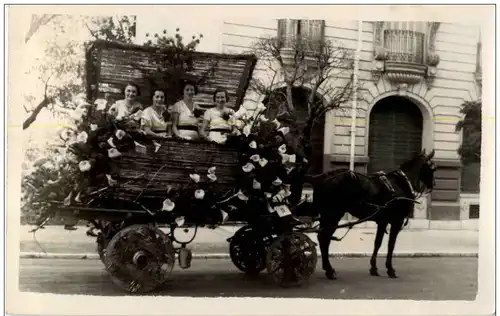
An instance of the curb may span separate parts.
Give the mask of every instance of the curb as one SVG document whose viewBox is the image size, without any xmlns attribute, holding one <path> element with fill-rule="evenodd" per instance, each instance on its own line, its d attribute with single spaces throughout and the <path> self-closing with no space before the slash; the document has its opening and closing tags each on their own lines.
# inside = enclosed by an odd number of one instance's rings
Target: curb
<svg viewBox="0 0 500 316">
<path fill-rule="evenodd" d="M 27 259 L 70 259 L 93 260 L 99 260 L 98 254 L 94 253 L 85 254 L 83 253 L 44 253 L 24 252 L 20 254 L 20 258 Z M 461 257 L 471 257 L 478 258 L 478 252 L 399 252 L 394 253 L 393 257 L 404 258 L 421 258 L 444 257 L 454 258 Z M 329 257 L 342 258 L 362 258 L 371 257 L 371 252 L 349 252 L 343 253 L 335 252 L 329 254 Z M 197 253 L 199 254 L 193 253 L 193 259 L 230 259 L 229 254 L 225 253 Z M 387 253 L 379 253 L 377 257 L 386 257 Z M 322 254 L 318 253 L 318 258 L 320 258 Z"/>
</svg>

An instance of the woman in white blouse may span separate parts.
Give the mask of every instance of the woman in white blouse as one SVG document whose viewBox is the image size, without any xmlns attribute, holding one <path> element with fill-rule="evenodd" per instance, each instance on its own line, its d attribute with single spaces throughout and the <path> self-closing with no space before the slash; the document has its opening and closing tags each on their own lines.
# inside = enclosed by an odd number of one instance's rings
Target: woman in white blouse
<svg viewBox="0 0 500 316">
<path fill-rule="evenodd" d="M 229 101 L 227 90 L 219 88 L 215 90 L 213 97 L 215 106 L 205 111 L 202 126 L 200 130 L 200 135 L 204 138 L 208 140 L 217 142 L 232 132 L 232 128 L 228 121 L 230 116 L 234 114 L 234 110 L 227 107 L 227 101 Z M 208 134 L 206 133 L 208 128 Z"/>
<path fill-rule="evenodd" d="M 141 125 L 142 129 L 147 136 L 158 139 L 162 139 L 169 138 L 168 134 L 169 122 L 165 120 L 165 115 L 168 110 L 165 104 L 165 94 L 163 90 L 155 89 L 152 100 L 153 101 L 152 105 L 148 107 L 143 111 L 141 121 Z"/>
<path fill-rule="evenodd" d="M 140 91 L 139 86 L 133 83 L 128 83 L 123 90 L 124 99 L 116 101 L 113 105 L 109 108 L 108 113 L 118 119 L 126 118 L 138 111 L 143 109 L 142 105 L 136 98 L 140 95 Z"/>
<path fill-rule="evenodd" d="M 172 131 L 175 136 L 182 139 L 189 140 L 197 139 L 199 137 L 198 132 L 198 119 L 194 116 L 194 111 L 200 109 L 193 103 L 193 97 L 197 92 L 197 88 L 195 84 L 186 81 L 183 85 L 183 99 L 174 104 L 172 112 Z"/>
</svg>

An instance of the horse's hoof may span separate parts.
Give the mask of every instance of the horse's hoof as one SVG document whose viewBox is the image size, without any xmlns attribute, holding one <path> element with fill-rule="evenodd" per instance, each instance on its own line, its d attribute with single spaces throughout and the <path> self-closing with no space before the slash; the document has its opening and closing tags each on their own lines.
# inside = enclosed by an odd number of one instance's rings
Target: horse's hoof
<svg viewBox="0 0 500 316">
<path fill-rule="evenodd" d="M 389 277 L 390 278 L 394 279 L 399 277 L 396 274 L 395 270 L 388 270 L 387 273 Z"/>
<path fill-rule="evenodd" d="M 329 272 L 325 272 L 326 277 L 330 280 L 335 280 L 337 279 L 336 274 L 336 272 L 334 271 L 327 271 Z"/>
<path fill-rule="evenodd" d="M 370 275 L 373 276 L 380 276 L 380 274 L 378 272 L 377 268 L 371 268 L 370 271 Z"/>
</svg>

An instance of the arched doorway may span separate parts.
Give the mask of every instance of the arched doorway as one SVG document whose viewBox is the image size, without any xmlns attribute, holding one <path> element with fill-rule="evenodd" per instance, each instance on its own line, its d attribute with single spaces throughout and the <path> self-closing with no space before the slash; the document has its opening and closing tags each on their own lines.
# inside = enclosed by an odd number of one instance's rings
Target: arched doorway
<svg viewBox="0 0 500 316">
<path fill-rule="evenodd" d="M 367 168 L 369 173 L 380 171 L 388 172 L 397 168 L 405 161 L 409 159 L 416 153 L 420 152 L 422 148 L 423 117 L 421 111 L 413 102 L 406 98 L 399 96 L 390 96 L 377 102 L 373 107 L 370 114 L 368 149 L 369 162 Z"/>
<path fill-rule="evenodd" d="M 325 117 L 324 115 L 314 123 L 311 137 L 313 149 L 312 158 L 312 165 L 308 172 L 310 174 L 323 173 L 324 141 Z M 310 90 L 302 87 L 294 87 L 292 90 L 292 96 L 296 112 L 298 125 L 301 130 L 304 127 L 308 116 L 308 101 Z M 266 96 L 262 102 L 268 109 L 266 115 L 268 118 L 273 119 L 280 113 L 281 115 L 282 107 L 286 102 L 286 86 L 273 91 L 271 94 Z M 314 102 L 322 102 L 322 98 L 316 94 Z"/>
</svg>

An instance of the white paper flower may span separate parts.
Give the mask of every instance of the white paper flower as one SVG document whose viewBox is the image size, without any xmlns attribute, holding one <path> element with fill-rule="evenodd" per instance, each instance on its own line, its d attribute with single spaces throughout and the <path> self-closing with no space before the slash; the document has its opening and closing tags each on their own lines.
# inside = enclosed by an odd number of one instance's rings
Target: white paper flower
<svg viewBox="0 0 500 316">
<path fill-rule="evenodd" d="M 134 140 L 135 147 L 135 151 L 142 154 L 147 154 L 147 147 L 135 141 Z"/>
<path fill-rule="evenodd" d="M 113 139 L 111 136 L 107 141 L 107 142 L 110 146 L 114 148 L 116 147 L 113 141 Z"/>
<path fill-rule="evenodd" d="M 257 147 L 257 143 L 255 141 L 251 141 L 253 142 L 250 142 L 249 147 L 253 149 L 256 149 Z"/>
<path fill-rule="evenodd" d="M 290 155 L 288 155 L 288 161 L 291 163 L 295 163 L 296 161 L 296 155 L 294 154 Z"/>
<path fill-rule="evenodd" d="M 82 143 L 86 143 L 88 138 L 88 134 L 84 131 L 79 134 L 78 134 L 77 138 L 77 142 Z"/>
<path fill-rule="evenodd" d="M 70 192 L 70 194 L 64 199 L 63 203 L 65 206 L 69 206 L 71 204 L 72 192 Z"/>
<path fill-rule="evenodd" d="M 208 173 L 211 174 L 215 174 L 216 168 L 214 165 L 212 168 L 211 166 L 208 170 Z"/>
<path fill-rule="evenodd" d="M 116 148 L 110 148 L 112 149 L 108 149 L 108 156 L 111 158 L 116 158 L 122 155 L 121 154 Z"/>
<path fill-rule="evenodd" d="M 53 163 L 49 161 L 45 162 L 42 166 L 43 168 L 50 169 L 54 169 L 55 167 Z"/>
<path fill-rule="evenodd" d="M 273 185 L 278 186 L 282 184 L 282 180 L 277 177 L 272 183 Z"/>
<path fill-rule="evenodd" d="M 89 161 L 85 160 L 79 163 L 79 167 L 80 171 L 85 172 L 90 170 L 91 169 L 91 165 Z"/>
<path fill-rule="evenodd" d="M 154 152 L 156 153 L 159 149 L 161 146 L 158 142 L 154 141 L 153 142 L 155 148 Z"/>
<path fill-rule="evenodd" d="M 164 200 L 163 203 L 162 211 L 168 211 L 168 212 L 172 211 L 175 207 L 175 203 L 169 199 L 168 198 Z"/>
<path fill-rule="evenodd" d="M 96 124 L 91 124 L 90 127 L 91 131 L 96 131 L 98 129 L 98 125 Z"/>
<path fill-rule="evenodd" d="M 126 132 L 120 129 L 119 129 L 115 132 L 115 136 L 120 140 L 126 135 Z"/>
<path fill-rule="evenodd" d="M 258 190 L 262 189 L 261 188 L 261 183 L 257 181 L 254 178 L 253 180 L 253 186 L 252 184 L 253 189 Z"/>
<path fill-rule="evenodd" d="M 251 126 L 249 125 L 245 125 L 242 132 L 244 135 L 248 137 L 250 135 L 251 131 Z"/>
<path fill-rule="evenodd" d="M 248 200 L 248 196 L 247 196 L 240 190 L 239 192 L 238 190 L 237 197 L 241 200 L 246 201 Z"/>
<path fill-rule="evenodd" d="M 200 200 L 204 198 L 205 194 L 204 190 L 200 189 L 196 190 L 194 195 L 196 199 L 199 199 Z"/>
<path fill-rule="evenodd" d="M 289 161 L 289 155 L 287 154 L 281 154 L 282 158 L 282 164 L 284 164 Z"/>
<path fill-rule="evenodd" d="M 283 135 L 287 135 L 290 131 L 289 127 L 282 127 L 277 130 L 283 134 Z"/>
<path fill-rule="evenodd" d="M 178 217 L 175 220 L 175 221 L 178 227 L 179 226 L 183 226 L 185 221 L 184 217 L 182 216 Z"/>
<path fill-rule="evenodd" d="M 215 182 L 217 179 L 216 175 L 211 173 L 207 174 L 207 178 L 212 182 Z"/>
<path fill-rule="evenodd" d="M 249 163 L 248 163 L 242 167 L 243 171 L 246 172 L 250 172 L 256 167 L 253 164 Z"/>
<path fill-rule="evenodd" d="M 265 167 L 267 165 L 268 161 L 266 158 L 263 158 L 259 159 L 259 164 L 261 167 Z"/>
<path fill-rule="evenodd" d="M 197 174 L 189 174 L 190 178 L 196 183 L 198 183 L 200 180 L 200 176 Z"/>
<path fill-rule="evenodd" d="M 81 196 L 81 192 L 78 192 L 77 196 L 75 197 L 75 201 L 79 203 L 81 203 L 82 202 L 80 198 Z"/>
<path fill-rule="evenodd" d="M 257 154 L 255 154 L 251 156 L 250 159 L 255 162 L 258 162 L 260 160 L 260 156 Z"/>
<path fill-rule="evenodd" d="M 107 105 L 107 100 L 103 99 L 96 99 L 94 103 L 96 106 L 96 110 L 100 111 L 105 110 L 105 109 Z"/>
<path fill-rule="evenodd" d="M 112 175 L 106 174 L 106 179 L 107 177 L 108 183 L 111 186 L 117 185 L 116 184 L 119 182 L 115 180 L 110 176 Z"/>
<path fill-rule="evenodd" d="M 48 181 L 47 179 L 47 184 L 52 185 L 57 183 L 61 180 L 59 179 L 55 180 L 55 181 L 50 179 Z"/>
<path fill-rule="evenodd" d="M 281 154 L 285 154 L 287 150 L 286 146 L 287 145 L 283 144 L 278 148 L 279 153 Z"/>
<path fill-rule="evenodd" d="M 229 216 L 228 217 L 228 213 L 222 210 L 219 211 L 221 211 L 222 219 L 222 223 L 225 223 L 227 220 Z"/>
</svg>

